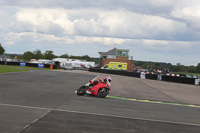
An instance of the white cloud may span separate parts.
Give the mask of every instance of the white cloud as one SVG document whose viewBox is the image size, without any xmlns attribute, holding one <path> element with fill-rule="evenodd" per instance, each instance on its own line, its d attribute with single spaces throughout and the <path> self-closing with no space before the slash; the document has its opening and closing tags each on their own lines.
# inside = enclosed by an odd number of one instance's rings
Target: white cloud
<svg viewBox="0 0 200 133">
<path fill-rule="evenodd" d="M 114 11 L 106 10 L 101 10 L 95 11 L 95 9 L 83 10 L 82 8 L 82 12 L 76 9 L 72 10 L 58 9 L 21 9 L 16 15 L 17 20 L 17 24 L 14 26 L 16 30 L 19 29 L 26 31 L 31 31 L 40 33 L 61 34 L 71 34 L 87 36 L 115 37 L 126 38 L 150 38 L 155 39 L 161 36 L 162 34 L 162 38 L 170 39 L 177 35 L 177 34 L 181 34 L 185 32 L 186 28 L 184 23 L 178 22 L 158 16 L 144 15 L 139 14 L 135 13 L 125 10 L 112 10 Z M 86 15 L 82 15 L 83 11 Z M 76 17 L 72 17 L 75 13 Z M 87 16 L 91 16 L 90 18 Z"/>
<path fill-rule="evenodd" d="M 9 33 L 6 37 L 7 43 L 12 42 L 18 42 L 22 41 L 33 42 L 37 43 L 38 42 L 43 43 L 41 42 L 48 43 L 52 43 L 57 44 L 62 43 L 67 45 L 69 44 L 73 45 L 74 44 L 98 44 L 110 46 L 110 45 L 114 45 L 116 43 L 118 45 L 120 45 L 126 40 L 117 38 L 100 37 L 96 37 L 78 36 L 71 37 L 71 36 L 60 37 L 50 34 L 40 34 L 32 32 L 22 32 L 20 33 Z"/>
<path fill-rule="evenodd" d="M 75 41 L 76 43 L 81 44 L 90 44 L 94 45 L 95 44 L 99 44 L 107 46 L 114 46 L 114 44 L 121 45 L 127 40 L 125 39 L 114 38 L 104 37 L 88 37 L 80 36 L 76 36 Z"/>
<path fill-rule="evenodd" d="M 51 48 L 58 51 L 54 53 L 58 53 L 66 47 L 72 52 L 75 51 L 89 53 L 84 51 L 93 48 L 93 56 L 96 49 L 100 49 L 113 47 L 115 43 L 121 48 L 128 48 L 132 50 L 137 49 L 137 51 L 144 50 L 148 53 L 152 52 L 152 57 L 160 57 L 158 56 L 153 56 L 154 53 L 165 53 L 171 56 L 182 55 L 182 54 L 199 55 L 200 48 L 199 47 L 200 41 L 199 37 L 200 25 L 200 2 L 197 0 L 147 0 L 143 1 L 139 0 L 107 0 L 95 1 L 87 0 L 83 1 L 77 0 L 72 1 L 66 0 L 36 0 L 27 2 L 27 0 L 17 0 L 13 1 L 7 0 L 1 0 L 0 17 L 3 18 L 0 22 L 0 35 L 1 43 L 3 43 L 7 46 L 9 46 L 10 51 L 19 50 L 23 52 L 31 48 L 46 49 Z M 82 47 L 79 51 L 76 49 Z"/>
<path fill-rule="evenodd" d="M 5 45 L 11 46 L 15 43 L 13 41 L 9 41 L 5 43 L 7 44 Z"/>
<path fill-rule="evenodd" d="M 173 12 L 172 10 L 171 15 L 175 18 L 181 19 L 185 21 L 188 25 L 190 27 L 194 30 L 199 31 L 200 31 L 200 24 L 199 26 L 200 20 L 200 1 L 198 0 L 194 0 L 190 1 L 186 0 L 181 0 L 183 1 L 179 1 L 176 6 L 175 5 Z"/>
<path fill-rule="evenodd" d="M 43 8 L 41 9 L 31 8 L 33 9 L 20 9 L 16 14 L 16 23 L 13 23 L 13 27 L 15 31 L 22 32 L 33 32 L 55 34 L 75 34 L 86 36 L 97 36 L 131 38 L 145 38 L 154 39 L 159 38 L 161 34 L 164 39 L 171 39 L 178 34 L 182 34 L 186 32 L 186 27 L 184 23 L 178 22 L 158 16 L 146 15 L 136 13 L 125 10 L 105 10 L 97 9 L 99 10 L 93 9 L 73 9 L 69 10 L 56 8 L 52 9 Z M 166 1 L 163 2 L 166 3 Z"/>
<path fill-rule="evenodd" d="M 73 32 L 73 24 L 69 19 L 67 13 L 67 11 L 63 9 L 21 9 L 16 15 L 16 20 L 18 24 L 23 23 L 21 24 L 27 23 L 27 25 L 32 27 L 32 31 L 41 33 L 41 32 L 45 33 L 49 33 L 53 34 L 58 32 L 57 31 L 63 32 L 66 34 L 72 34 Z M 21 29 L 23 28 L 21 27 L 20 27 Z"/>
<path fill-rule="evenodd" d="M 198 48 L 200 51 L 200 48 L 195 47 L 198 46 L 200 42 L 188 42 L 178 41 L 174 41 L 158 40 L 143 40 L 141 43 L 144 48 L 146 49 L 153 50 L 159 52 L 174 52 L 178 53 L 187 54 L 191 53 L 192 51 L 196 51 Z"/>
</svg>

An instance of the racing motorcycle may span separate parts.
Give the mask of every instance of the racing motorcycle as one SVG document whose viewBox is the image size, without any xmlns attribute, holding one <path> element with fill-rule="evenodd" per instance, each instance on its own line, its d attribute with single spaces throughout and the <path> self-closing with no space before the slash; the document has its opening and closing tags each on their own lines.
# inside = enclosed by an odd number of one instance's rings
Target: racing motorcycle
<svg viewBox="0 0 200 133">
<path fill-rule="evenodd" d="M 82 86 L 76 91 L 77 95 L 82 96 L 86 94 L 88 95 L 92 95 L 96 96 L 100 98 L 102 98 L 106 97 L 109 93 L 109 92 L 111 89 L 111 80 L 112 80 L 110 76 L 109 76 L 104 79 L 99 78 L 98 80 L 92 81 L 90 79 L 89 84 Z"/>
</svg>

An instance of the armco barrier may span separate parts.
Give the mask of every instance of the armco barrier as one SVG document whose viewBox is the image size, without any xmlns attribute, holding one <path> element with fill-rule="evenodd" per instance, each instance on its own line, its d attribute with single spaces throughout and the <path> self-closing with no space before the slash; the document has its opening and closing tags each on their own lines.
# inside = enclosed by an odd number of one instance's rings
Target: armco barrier
<svg viewBox="0 0 200 133">
<path fill-rule="evenodd" d="M 26 63 L 26 66 L 31 67 L 38 67 L 38 64 L 36 63 Z M 20 62 L 7 62 L 7 65 L 13 65 L 20 66 Z M 44 68 L 50 68 L 50 65 L 48 64 L 44 64 Z M 5 62 L 4 61 L 0 61 L 1 66 L 2 65 L 5 65 Z M 53 65 L 53 69 L 57 69 L 55 65 Z"/>
<path fill-rule="evenodd" d="M 140 73 L 131 72 L 125 71 L 109 70 L 105 69 L 90 68 L 89 71 L 94 72 L 103 73 L 110 74 L 121 75 L 125 76 L 136 77 L 140 78 Z M 195 82 L 195 78 L 178 77 L 172 76 L 162 75 L 161 80 L 164 81 L 173 82 L 180 83 L 189 84 L 193 84 L 194 86 Z M 158 79 L 158 75 L 156 74 L 146 74 L 146 79 L 151 79 L 156 80 Z"/>
</svg>

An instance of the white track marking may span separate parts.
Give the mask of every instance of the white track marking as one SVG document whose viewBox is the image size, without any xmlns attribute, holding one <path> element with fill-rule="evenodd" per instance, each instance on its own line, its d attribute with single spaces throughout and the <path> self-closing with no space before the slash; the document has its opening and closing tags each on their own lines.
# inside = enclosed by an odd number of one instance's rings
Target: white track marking
<svg viewBox="0 0 200 133">
<path fill-rule="evenodd" d="M 98 74 L 94 79 L 90 80 L 93 81 L 100 76 Z M 90 82 L 85 85 L 85 86 L 89 86 Z"/>
<path fill-rule="evenodd" d="M 50 113 L 51 110 L 47 110 L 47 112 L 42 115 L 38 118 L 34 120 L 29 124 L 28 124 L 22 128 L 22 130 L 16 133 L 20 133 L 25 130 L 33 124 L 35 123 L 44 117 L 49 113 Z"/>
<path fill-rule="evenodd" d="M 48 112 L 53 111 L 69 112 L 74 113 L 85 114 L 96 115 L 101 116 L 105 116 L 119 118 L 131 119 L 136 120 L 150 121 L 157 122 L 165 123 L 178 124 L 185 125 L 196 126 L 200 127 L 200 124 L 184 123 L 179 122 L 167 121 L 160 120 L 150 119 L 140 118 L 136 118 L 124 116 L 113 115 L 105 114 L 96 113 L 86 112 L 76 111 L 68 110 L 58 109 L 46 108 L 36 107 L 26 106 L 18 105 L 6 104 L 0 103 L 0 106 L 18 107 L 23 108 L 33 109 L 44 110 L 48 110 Z"/>
</svg>

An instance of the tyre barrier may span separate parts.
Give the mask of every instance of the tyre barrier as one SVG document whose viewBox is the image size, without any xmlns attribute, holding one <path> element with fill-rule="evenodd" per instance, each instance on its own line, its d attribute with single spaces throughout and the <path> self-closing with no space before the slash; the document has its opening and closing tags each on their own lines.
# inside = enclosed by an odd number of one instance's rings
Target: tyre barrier
<svg viewBox="0 0 200 133">
<path fill-rule="evenodd" d="M 174 74 L 170 73 L 165 75 L 170 76 L 180 77 L 180 74 Z"/>
<path fill-rule="evenodd" d="M 147 72 L 145 75 L 145 79 L 159 80 L 164 81 L 170 82 L 181 83 L 188 84 L 199 85 L 199 79 L 195 78 L 192 78 L 182 77 L 178 74 L 174 75 L 169 76 L 171 75 L 154 74 L 147 74 Z M 89 71 L 92 72 L 104 73 L 108 74 L 112 74 L 126 76 L 135 77 L 140 78 L 140 73 L 133 72 L 123 71 L 112 70 L 104 69 L 94 68 L 90 68 Z"/>
</svg>

